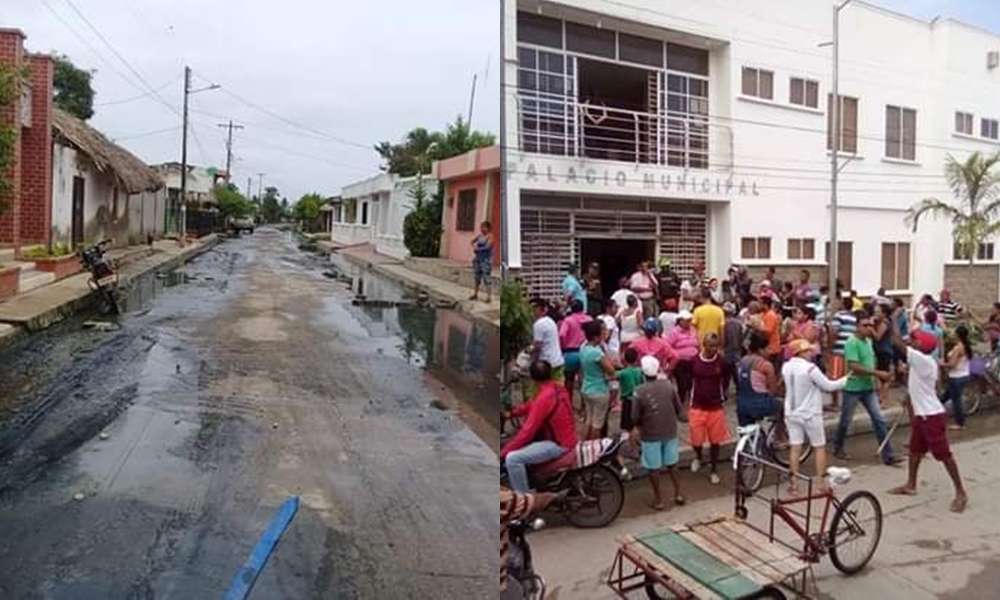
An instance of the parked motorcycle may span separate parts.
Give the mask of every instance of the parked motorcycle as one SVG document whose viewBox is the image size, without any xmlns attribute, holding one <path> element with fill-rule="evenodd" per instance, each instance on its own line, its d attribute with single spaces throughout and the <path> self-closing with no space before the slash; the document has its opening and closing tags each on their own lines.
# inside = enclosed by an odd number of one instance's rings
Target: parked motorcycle
<svg viewBox="0 0 1000 600">
<path fill-rule="evenodd" d="M 112 239 L 105 239 L 89 247 L 79 250 L 80 263 L 90 272 L 91 277 L 88 281 L 88 286 L 93 290 L 99 293 L 105 305 L 105 313 L 119 314 L 118 276 L 114 271 L 111 261 L 106 255 L 108 246 L 112 243 Z"/>
<path fill-rule="evenodd" d="M 543 577 L 535 571 L 531 549 L 527 541 L 527 533 L 542 529 L 545 524 L 541 518 L 531 520 L 511 522 L 508 527 L 509 542 L 507 568 L 509 587 L 508 592 L 502 599 L 506 597 L 528 600 L 542 600 L 545 596 L 546 586 Z"/>
<path fill-rule="evenodd" d="M 529 482 L 534 490 L 559 494 L 562 498 L 550 506 L 550 510 L 562 513 L 570 524 L 582 528 L 598 528 L 606 526 L 616 519 L 624 504 L 624 487 L 616 460 L 619 451 L 627 437 L 627 433 L 616 439 L 608 438 L 582 442 L 559 458 L 528 468 Z M 501 463 L 501 483 L 508 485 L 506 469 Z"/>
</svg>

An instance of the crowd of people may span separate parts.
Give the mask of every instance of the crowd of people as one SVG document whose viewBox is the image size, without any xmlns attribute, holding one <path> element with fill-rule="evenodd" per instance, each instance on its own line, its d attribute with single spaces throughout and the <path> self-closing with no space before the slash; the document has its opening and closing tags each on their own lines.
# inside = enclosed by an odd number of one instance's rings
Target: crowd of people
<svg viewBox="0 0 1000 600">
<path fill-rule="evenodd" d="M 970 314 L 943 289 L 937 299 L 925 294 L 912 308 L 881 290 L 866 301 L 839 285 L 832 295 L 826 287 L 813 284 L 809 270 L 801 270 L 797 281 L 779 282 L 773 267 L 760 282 L 754 282 L 745 267 L 732 266 L 725 281 L 706 277 L 703 263 L 694 264 L 690 277 L 681 278 L 664 258 L 655 269 L 645 260 L 609 294 L 602 289 L 600 267 L 591 263 L 581 277 L 577 265 L 567 265 L 560 298 L 554 302 L 541 298 L 531 299 L 535 317 L 529 362 L 533 386 L 530 400 L 515 410 L 525 421 L 518 435 L 501 449 L 514 492 L 528 492 L 527 466 L 554 459 L 573 448 L 579 440 L 630 432 L 640 464 L 650 475 L 654 509 L 665 507 L 659 474 L 670 477 L 676 505 L 684 502 L 674 470 L 680 453 L 676 422 L 686 420 L 695 457 L 689 468 L 694 474 L 704 470 L 712 484 L 718 484 L 719 448 L 733 437 L 724 407 L 734 395 L 739 425 L 749 424 L 766 417 L 780 417 L 787 431 L 793 472 L 798 473 L 798 457 L 805 442 L 815 447 L 816 473 L 826 472 L 824 412 L 840 413 L 831 448 L 836 459 L 849 460 L 844 443 L 858 403 L 868 412 L 885 465 L 902 464 L 887 436 L 888 427 L 882 412 L 891 386 L 907 382 L 911 431 L 908 483 L 894 492 L 914 494 L 920 457 L 928 451 L 946 466 L 956 485 L 955 511 L 965 509 L 965 493 L 947 443 L 945 401 L 953 404 L 954 430 L 965 426 L 962 395 L 969 378 L 973 347 L 966 321 Z M 984 327 L 994 348 L 1000 335 L 1000 305 L 996 305 Z M 945 326 L 958 341 L 945 350 Z M 938 371 L 947 374 L 943 394 L 938 392 Z M 797 494 L 793 476 L 787 493 Z M 573 417 L 583 422 L 579 432 Z"/>
</svg>

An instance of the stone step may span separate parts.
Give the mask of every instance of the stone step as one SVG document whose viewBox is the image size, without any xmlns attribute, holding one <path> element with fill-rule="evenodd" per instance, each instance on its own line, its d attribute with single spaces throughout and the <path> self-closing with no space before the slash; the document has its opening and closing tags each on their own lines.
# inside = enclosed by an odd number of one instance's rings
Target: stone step
<svg viewBox="0 0 1000 600">
<path fill-rule="evenodd" d="M 0 264 L 14 262 L 15 253 L 13 248 L 0 248 Z"/>
<path fill-rule="evenodd" d="M 19 292 L 22 293 L 46 285 L 55 281 L 55 274 L 38 270 L 33 265 L 22 267 L 19 280 Z"/>
</svg>

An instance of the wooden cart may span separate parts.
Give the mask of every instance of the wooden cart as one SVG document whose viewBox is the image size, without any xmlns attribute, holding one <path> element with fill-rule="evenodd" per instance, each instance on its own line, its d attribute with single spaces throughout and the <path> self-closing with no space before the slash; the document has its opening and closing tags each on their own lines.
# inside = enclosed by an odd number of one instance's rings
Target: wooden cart
<svg viewBox="0 0 1000 600">
<path fill-rule="evenodd" d="M 651 598 L 710 599 L 785 598 L 782 588 L 800 597 L 806 597 L 807 581 L 812 575 L 811 564 L 801 559 L 798 551 L 765 535 L 745 522 L 731 517 L 717 517 L 676 527 L 670 530 L 622 538 L 607 581 L 608 586 L 621 598 L 629 598 L 631 593 L 641 590 Z"/>
</svg>

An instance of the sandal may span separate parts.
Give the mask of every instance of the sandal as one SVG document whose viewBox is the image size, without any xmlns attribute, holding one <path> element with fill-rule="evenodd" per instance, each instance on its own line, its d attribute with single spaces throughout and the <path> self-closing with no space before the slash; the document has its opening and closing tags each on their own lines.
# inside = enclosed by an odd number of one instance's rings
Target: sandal
<svg viewBox="0 0 1000 600">
<path fill-rule="evenodd" d="M 967 497 L 963 496 L 954 499 L 951 503 L 950 508 L 951 512 L 958 513 L 963 513 L 967 505 L 968 501 Z"/>
</svg>

